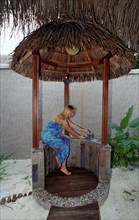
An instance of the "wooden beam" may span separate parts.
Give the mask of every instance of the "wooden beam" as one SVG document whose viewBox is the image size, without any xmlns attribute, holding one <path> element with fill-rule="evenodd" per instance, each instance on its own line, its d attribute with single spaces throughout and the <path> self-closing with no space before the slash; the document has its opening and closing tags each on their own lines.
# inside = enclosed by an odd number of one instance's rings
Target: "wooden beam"
<svg viewBox="0 0 139 220">
<path fill-rule="evenodd" d="M 95 60 L 91 60 L 90 62 L 73 62 L 69 63 L 57 61 L 53 61 L 46 58 L 44 59 L 45 58 L 41 58 L 41 62 L 44 63 L 45 63 L 52 66 L 57 67 L 66 68 L 64 67 L 69 68 L 73 68 L 88 67 L 93 66 L 101 64 L 103 64 L 103 61 L 104 59 L 112 57 L 112 55 L 109 51 L 105 56 L 98 60 L 99 59 Z"/>
<path fill-rule="evenodd" d="M 57 67 L 59 65 L 57 63 L 53 62 L 53 61 L 46 58 L 41 58 L 41 63 L 43 63 L 48 64 L 48 65 Z"/>
<path fill-rule="evenodd" d="M 51 59 L 53 55 L 54 51 L 52 48 L 51 50 L 49 50 L 47 54 L 46 59 Z M 41 60 L 40 58 L 41 68 L 41 72 L 45 71 L 44 70 L 44 66 L 45 66 L 47 65 L 45 63 L 41 61 Z M 47 64 L 48 67 L 50 65 L 48 64 Z M 45 59 L 44 57 L 43 59 Z M 41 54 L 41 51 L 40 52 Z"/>
<path fill-rule="evenodd" d="M 108 140 L 108 87 L 109 73 L 110 64 L 109 66 L 109 60 L 107 57 L 105 60 L 104 58 L 103 69 L 103 86 L 102 103 L 102 144 L 105 145 L 107 144 Z"/>
<path fill-rule="evenodd" d="M 91 62 L 91 59 L 87 50 L 86 46 L 83 46 L 85 53 L 89 62 Z M 91 66 L 92 71 L 95 75 L 95 70 L 93 66 Z"/>
<path fill-rule="evenodd" d="M 21 62 L 21 64 L 25 61 L 32 55 L 32 51 L 28 51 L 19 61 L 20 64 Z"/>
<path fill-rule="evenodd" d="M 32 136 L 33 148 L 39 148 L 39 137 L 40 139 L 39 134 L 39 65 L 40 67 L 39 63 L 40 59 L 39 61 L 39 55 L 37 54 L 33 54 L 33 69 L 32 86 Z"/>
<path fill-rule="evenodd" d="M 104 60 L 107 59 L 111 58 L 113 56 L 111 52 L 109 51 L 107 54 L 100 59 L 100 63 L 98 64 L 104 64 Z"/>
<path fill-rule="evenodd" d="M 89 67 L 93 65 L 98 65 L 100 61 L 101 60 L 94 60 L 90 62 L 84 61 L 86 62 L 73 62 L 69 63 L 58 61 L 54 61 L 42 58 L 41 57 L 41 62 L 42 62 L 55 67 L 72 68 L 87 67 Z"/>
<path fill-rule="evenodd" d="M 78 75 L 83 74 L 93 74 L 95 77 L 96 73 L 95 74 L 91 71 L 80 71 L 74 72 L 76 71 L 70 71 L 69 73 L 70 77 L 73 73 L 73 75 L 78 74 Z M 59 71 L 50 69 L 44 69 L 43 71 L 47 73 L 49 73 L 62 74 L 63 76 L 63 71 Z"/>
</svg>

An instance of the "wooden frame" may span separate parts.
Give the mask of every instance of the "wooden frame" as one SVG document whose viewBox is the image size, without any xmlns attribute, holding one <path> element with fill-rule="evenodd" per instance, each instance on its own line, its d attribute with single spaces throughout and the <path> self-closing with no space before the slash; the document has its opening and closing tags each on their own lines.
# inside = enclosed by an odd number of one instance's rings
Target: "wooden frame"
<svg viewBox="0 0 139 220">
<path fill-rule="evenodd" d="M 39 130 L 39 76 L 40 68 L 39 70 L 40 64 L 40 58 L 38 53 L 34 53 L 33 56 L 33 66 L 32 89 L 32 140 L 33 148 L 39 148 L 39 137 L 40 139 Z"/>
<path fill-rule="evenodd" d="M 102 144 L 107 144 L 108 140 L 108 89 L 109 73 L 109 59 L 104 59 L 103 68 L 103 88 L 102 92 L 103 90 L 102 99 Z"/>
<path fill-rule="evenodd" d="M 32 122 L 33 130 L 32 128 L 33 140 L 33 148 L 39 148 L 39 98 L 39 82 L 40 64 L 41 62 L 56 66 L 57 65 L 65 67 L 66 65 L 67 69 L 67 73 L 64 75 L 68 77 L 68 71 L 71 66 L 77 67 L 81 64 L 77 63 L 73 64 L 69 63 L 70 59 L 70 57 L 69 57 L 67 65 L 65 63 L 63 64 L 54 63 L 51 61 L 46 59 L 40 58 L 40 56 L 38 52 L 32 53 L 33 55 L 33 72 L 32 91 Z M 95 61 L 96 60 L 91 60 L 88 54 L 88 60 L 89 62 L 85 64 L 84 63 L 80 66 L 89 66 L 98 65 L 103 63 L 103 85 L 102 104 L 102 145 L 106 145 L 108 141 L 108 89 L 109 71 L 110 67 L 109 62 L 110 57 L 112 57 L 112 56 L 111 52 L 108 52 L 104 57 L 99 60 Z M 64 83 L 64 106 L 69 104 L 69 84 L 65 82 Z"/>
</svg>

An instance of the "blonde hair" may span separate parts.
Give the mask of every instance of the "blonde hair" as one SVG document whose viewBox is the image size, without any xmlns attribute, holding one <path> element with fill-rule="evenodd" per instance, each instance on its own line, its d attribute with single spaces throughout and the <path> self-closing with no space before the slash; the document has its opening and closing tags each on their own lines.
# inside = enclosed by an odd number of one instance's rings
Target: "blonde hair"
<svg viewBox="0 0 139 220">
<path fill-rule="evenodd" d="M 67 119 L 68 119 L 69 115 L 72 111 L 76 111 L 76 108 L 75 107 L 71 105 L 67 105 L 66 107 L 65 105 L 63 112 L 60 113 L 56 115 L 52 118 L 52 120 L 61 124 L 62 122 L 63 121 Z"/>
</svg>

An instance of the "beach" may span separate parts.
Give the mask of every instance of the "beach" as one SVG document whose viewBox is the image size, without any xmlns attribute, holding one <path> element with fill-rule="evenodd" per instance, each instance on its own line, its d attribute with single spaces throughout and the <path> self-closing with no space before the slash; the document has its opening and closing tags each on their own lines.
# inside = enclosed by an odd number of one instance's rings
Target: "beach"
<svg viewBox="0 0 139 220">
<path fill-rule="evenodd" d="M 45 209 L 38 204 L 31 194 L 32 190 L 32 179 L 31 175 L 32 175 L 31 159 L 24 160 L 6 160 L 2 163 L 6 166 L 5 171 L 6 174 L 0 183 L 0 199 L 6 198 L 6 203 L 0 206 L 0 219 L 3 220 L 46 220 L 49 212 L 49 210 Z M 104 203 L 100 208 L 101 220 L 139 220 L 139 168 L 137 167 L 132 169 L 120 168 L 113 168 L 112 171 L 109 194 L 107 199 Z M 12 200 L 14 193 L 17 197 L 20 194 L 24 195 L 20 198 L 18 198 L 13 202 L 7 202 L 9 196 Z"/>
</svg>

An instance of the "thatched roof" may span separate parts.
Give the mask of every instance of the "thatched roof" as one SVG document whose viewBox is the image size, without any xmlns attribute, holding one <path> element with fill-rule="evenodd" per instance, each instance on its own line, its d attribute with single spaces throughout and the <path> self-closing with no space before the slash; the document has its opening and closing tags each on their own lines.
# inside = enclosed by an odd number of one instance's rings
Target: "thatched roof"
<svg viewBox="0 0 139 220">
<path fill-rule="evenodd" d="M 90 21 L 86 22 L 79 20 L 70 20 L 62 21 L 60 20 L 56 22 L 49 22 L 48 24 L 44 25 L 37 30 L 33 32 L 28 36 L 24 38 L 22 42 L 17 46 L 13 54 L 12 69 L 21 74 L 28 77 L 32 78 L 32 55 L 34 51 L 38 51 L 40 55 L 42 63 L 41 64 L 41 74 L 40 78 L 43 80 L 60 81 L 64 81 L 66 73 L 71 81 L 90 81 L 95 79 L 102 80 L 103 67 L 102 63 L 104 57 L 110 57 L 110 79 L 114 78 L 119 77 L 128 73 L 134 64 L 135 60 L 132 52 L 125 46 L 121 40 L 100 25 Z M 75 55 L 69 55 L 65 48 L 71 48 L 75 46 L 79 48 L 79 52 Z"/>
<path fill-rule="evenodd" d="M 13 20 L 14 24 L 14 30 L 16 26 L 24 31 L 26 25 L 26 29 L 30 29 L 34 28 L 33 30 L 53 20 L 62 19 L 67 19 L 71 17 L 81 20 L 86 20 L 90 19 L 108 29 L 115 34 L 124 41 L 126 45 L 130 47 L 139 51 L 139 21 L 138 17 L 139 9 L 139 0 L 93 0 L 31 0 L 0 0 L 0 25 L 7 26 L 7 21 Z"/>
</svg>

